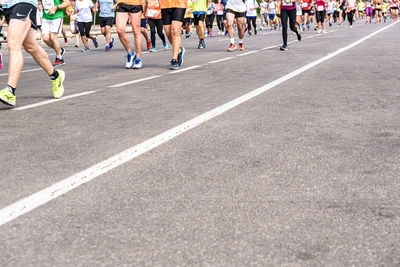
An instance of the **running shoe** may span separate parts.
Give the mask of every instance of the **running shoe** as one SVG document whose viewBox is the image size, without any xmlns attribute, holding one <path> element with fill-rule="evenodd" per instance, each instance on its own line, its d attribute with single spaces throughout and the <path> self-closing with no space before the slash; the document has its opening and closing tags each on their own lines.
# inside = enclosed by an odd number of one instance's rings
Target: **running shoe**
<svg viewBox="0 0 400 267">
<path fill-rule="evenodd" d="M 67 38 L 64 38 L 64 42 L 66 46 L 68 43 L 68 42 Z"/>
<path fill-rule="evenodd" d="M 170 70 L 178 70 L 179 68 L 179 64 L 177 60 L 173 59 L 170 64 Z"/>
<path fill-rule="evenodd" d="M 244 51 L 244 47 L 243 43 L 239 43 L 238 45 L 239 51 Z"/>
<path fill-rule="evenodd" d="M 156 50 L 156 48 L 155 47 L 151 47 L 149 51 L 150 52 L 155 52 Z"/>
<path fill-rule="evenodd" d="M 226 30 L 224 34 L 224 36 L 228 36 L 228 31 Z"/>
<path fill-rule="evenodd" d="M 257 35 L 257 29 L 255 27 L 254 32 L 254 34 Z"/>
<path fill-rule="evenodd" d="M 319 35 L 321 32 L 321 30 L 319 28 L 317 32 Z"/>
<path fill-rule="evenodd" d="M 185 49 L 184 47 L 180 47 L 180 51 L 178 55 L 178 59 L 177 62 L 178 60 L 178 65 L 181 66 L 183 65 L 183 58 L 185 53 Z"/>
<path fill-rule="evenodd" d="M 323 30 L 322 33 L 325 34 L 328 32 L 325 30 Z"/>
<path fill-rule="evenodd" d="M 63 56 L 65 54 L 66 50 L 65 49 L 61 47 L 60 49 L 61 51 L 61 56 Z"/>
<path fill-rule="evenodd" d="M 81 51 L 81 52 L 86 53 L 86 52 L 90 52 L 90 51 L 89 47 L 84 47 Z"/>
<path fill-rule="evenodd" d="M 53 91 L 54 98 L 58 99 L 59 98 L 63 96 L 64 90 L 63 83 L 65 79 L 65 72 L 61 70 L 55 70 L 57 71 L 59 75 L 57 79 L 53 80 L 52 79 Z"/>
<path fill-rule="evenodd" d="M 149 39 L 147 42 L 147 50 L 150 50 L 152 46 L 151 43 L 151 42 Z"/>
<path fill-rule="evenodd" d="M 300 40 L 302 39 L 300 31 L 297 27 L 296 33 L 298 41 L 302 41 Z"/>
<path fill-rule="evenodd" d="M 95 48 L 98 48 L 98 44 L 97 39 L 95 36 L 93 41 Z"/>
<path fill-rule="evenodd" d="M 0 52 L 0 69 L 4 68 L 3 67 L 2 59 L 2 55 Z"/>
<path fill-rule="evenodd" d="M 79 43 L 77 43 L 79 42 L 75 43 L 75 47 L 79 48 L 77 47 L 79 47 Z"/>
<path fill-rule="evenodd" d="M 0 102 L 11 106 L 15 106 L 16 104 L 16 96 L 8 89 L 6 88 L 0 91 Z"/>
<path fill-rule="evenodd" d="M 201 40 L 200 42 L 199 40 L 198 49 L 200 49 L 204 48 Z"/>
<path fill-rule="evenodd" d="M 128 53 L 127 56 L 126 68 L 128 69 L 133 68 L 134 62 L 134 61 L 136 58 L 136 54 L 134 54 L 131 52 L 132 53 Z"/>
<path fill-rule="evenodd" d="M 112 37 L 109 45 L 110 51 L 113 47 L 115 39 L 113 38 Z"/>
<path fill-rule="evenodd" d="M 140 58 L 135 58 L 134 62 L 133 69 L 142 69 L 142 62 Z"/>
<path fill-rule="evenodd" d="M 111 50 L 109 46 L 106 46 L 105 49 L 106 52 L 109 52 Z"/>
<path fill-rule="evenodd" d="M 202 43 L 203 48 L 206 48 L 206 44 L 204 39 L 203 38 Z"/>
<path fill-rule="evenodd" d="M 188 34 L 186 35 L 186 39 L 188 39 L 192 36 L 189 34 Z"/>
<path fill-rule="evenodd" d="M 56 57 L 55 62 L 53 64 L 54 66 L 59 65 L 65 65 L 64 59 L 62 58 L 60 59 Z"/>
<path fill-rule="evenodd" d="M 168 49 L 168 45 L 165 41 L 164 46 L 164 50 L 167 50 Z"/>
<path fill-rule="evenodd" d="M 232 52 L 237 48 L 235 44 L 231 43 L 229 47 L 227 49 L 228 52 Z"/>
<path fill-rule="evenodd" d="M 287 51 L 288 50 L 287 46 L 283 45 L 280 47 L 281 52 L 282 51 Z"/>
</svg>

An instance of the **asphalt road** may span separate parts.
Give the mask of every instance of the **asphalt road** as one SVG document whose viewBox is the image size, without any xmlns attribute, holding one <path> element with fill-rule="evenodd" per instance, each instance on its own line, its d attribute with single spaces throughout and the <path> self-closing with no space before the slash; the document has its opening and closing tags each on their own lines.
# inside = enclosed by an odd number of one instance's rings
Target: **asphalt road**
<svg viewBox="0 0 400 267">
<path fill-rule="evenodd" d="M 245 102 L 53 200 L 0 226 L 0 266 L 188 265 L 237 266 L 259 265 L 398 266 L 400 262 L 400 85 L 398 46 L 400 42 L 399 23 L 347 50 Z M 109 54 L 102 51 L 104 40 L 99 38 L 100 48 L 84 54 L 72 46 L 67 46 L 66 65 L 65 97 L 86 92 L 92 93 L 38 106 L 27 106 L 52 99 L 51 84 L 47 75 L 26 54 L 24 70 L 17 91 L 17 105 L 28 109 L 14 110 L 0 106 L 1 138 L 0 210 L 10 205 L 180 124 L 276 80 L 283 76 L 355 42 L 388 25 L 365 25 L 359 22 L 353 29 L 343 26 L 333 26 L 325 36 L 312 31 L 303 34 L 303 41 L 299 42 L 290 34 L 289 52 L 280 52 L 281 33 L 263 31 L 255 37 L 245 37 L 245 52 L 226 53 L 227 37 L 207 38 L 207 49 L 198 50 L 196 38 L 182 41 L 187 51 L 181 72 L 168 71 L 171 51 L 142 54 L 144 68 L 140 70 L 124 70 L 125 54 L 119 42 Z M 0 73 L 0 82 L 6 84 L 6 65 Z M 136 83 L 111 87 L 131 80 Z"/>
</svg>

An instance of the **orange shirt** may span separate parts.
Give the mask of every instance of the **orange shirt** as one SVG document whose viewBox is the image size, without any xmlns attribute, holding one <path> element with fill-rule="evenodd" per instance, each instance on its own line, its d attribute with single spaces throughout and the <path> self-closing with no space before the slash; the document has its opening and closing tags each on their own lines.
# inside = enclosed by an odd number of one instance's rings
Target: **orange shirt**
<svg viewBox="0 0 400 267">
<path fill-rule="evenodd" d="M 161 9 L 172 8 L 187 8 L 188 6 L 187 0 L 160 0 L 161 2 Z"/>
<path fill-rule="evenodd" d="M 146 0 L 147 4 L 146 16 L 153 19 L 161 19 L 161 9 L 160 0 Z"/>
<path fill-rule="evenodd" d="M 130 5 L 143 5 L 142 0 L 118 0 L 117 3 L 117 4 L 122 3 Z"/>
</svg>

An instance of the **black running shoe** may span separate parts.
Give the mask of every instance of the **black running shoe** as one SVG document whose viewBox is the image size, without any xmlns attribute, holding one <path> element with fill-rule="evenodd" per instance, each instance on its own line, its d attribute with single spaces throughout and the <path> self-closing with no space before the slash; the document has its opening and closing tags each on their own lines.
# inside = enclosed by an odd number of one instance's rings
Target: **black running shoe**
<svg viewBox="0 0 400 267">
<path fill-rule="evenodd" d="M 179 68 L 179 64 L 177 60 L 173 59 L 170 64 L 170 70 L 178 70 Z"/>
<path fill-rule="evenodd" d="M 301 34 L 299 28 L 297 28 L 296 33 L 298 41 L 301 41 Z"/>
<path fill-rule="evenodd" d="M 287 46 L 283 45 L 280 47 L 281 52 L 282 51 L 287 51 L 288 50 Z"/>
</svg>

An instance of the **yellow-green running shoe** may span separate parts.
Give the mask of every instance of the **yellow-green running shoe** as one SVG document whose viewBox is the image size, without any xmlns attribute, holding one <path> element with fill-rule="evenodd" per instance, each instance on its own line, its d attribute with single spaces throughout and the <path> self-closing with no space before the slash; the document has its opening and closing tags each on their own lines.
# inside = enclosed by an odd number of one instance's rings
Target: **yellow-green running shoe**
<svg viewBox="0 0 400 267">
<path fill-rule="evenodd" d="M 0 91 L 0 101 L 5 104 L 13 106 L 17 105 L 16 104 L 16 96 L 8 89 L 6 88 Z"/>
<path fill-rule="evenodd" d="M 64 90 L 63 83 L 65 79 L 65 72 L 62 70 L 55 70 L 57 71 L 59 75 L 57 79 L 53 80 L 52 79 L 53 88 L 53 92 L 54 98 L 58 99 L 59 98 L 63 96 Z"/>
</svg>

